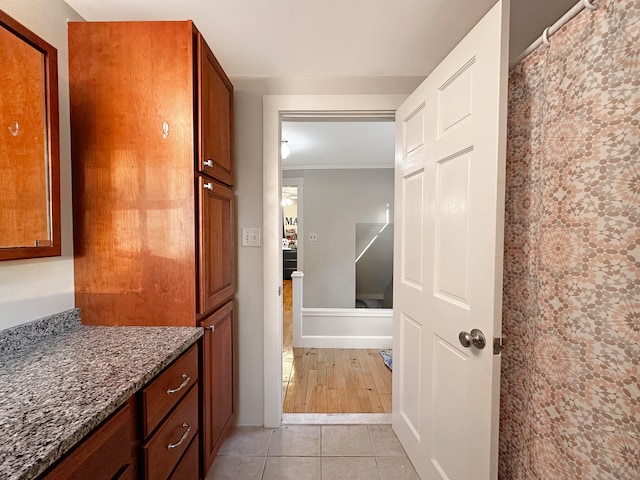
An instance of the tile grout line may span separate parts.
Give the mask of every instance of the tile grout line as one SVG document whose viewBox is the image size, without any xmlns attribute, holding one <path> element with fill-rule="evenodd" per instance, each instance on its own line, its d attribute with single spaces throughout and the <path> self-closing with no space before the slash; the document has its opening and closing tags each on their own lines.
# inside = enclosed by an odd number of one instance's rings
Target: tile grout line
<svg viewBox="0 0 640 480">
<path fill-rule="evenodd" d="M 323 459 L 322 438 L 322 432 L 323 428 L 324 427 L 320 426 L 320 440 L 319 451 L 320 471 L 320 480 L 324 479 L 323 478 Z"/>
<path fill-rule="evenodd" d="M 378 477 L 378 479 L 381 479 L 381 476 L 379 466 L 377 453 L 371 430 L 371 425 L 367 426 L 372 446 L 374 455 L 374 460 Z"/>
<path fill-rule="evenodd" d="M 266 470 L 266 465 L 269 454 L 270 446 L 275 429 L 271 429 L 269 436 L 269 440 L 267 444 L 267 451 L 265 455 L 263 464 L 262 471 L 260 478 L 260 480 L 263 480 Z"/>
</svg>

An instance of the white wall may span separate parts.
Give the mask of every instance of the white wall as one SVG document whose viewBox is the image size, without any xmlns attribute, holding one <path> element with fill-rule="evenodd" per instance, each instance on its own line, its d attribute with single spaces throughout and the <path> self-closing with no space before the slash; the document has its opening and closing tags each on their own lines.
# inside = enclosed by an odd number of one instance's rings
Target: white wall
<svg viewBox="0 0 640 480">
<path fill-rule="evenodd" d="M 58 49 L 58 59 L 60 150 L 61 173 L 60 177 L 61 197 L 62 256 L 43 259 L 23 260 L 0 262 L 0 330 L 75 307 L 74 306 L 72 215 L 69 104 L 68 71 L 67 20 L 82 21 L 81 17 L 62 0 L 0 0 L 0 9 Z"/>
<path fill-rule="evenodd" d="M 304 263 L 305 283 L 303 307 L 308 308 L 355 308 L 355 252 L 356 242 L 355 235 L 356 223 L 377 223 L 384 224 L 386 220 L 386 205 L 390 204 L 390 218 L 393 218 L 393 169 L 343 169 L 339 170 L 320 170 L 284 171 L 282 176 L 304 177 L 304 211 L 300 214 L 304 218 L 305 226 L 304 245 Z M 310 233 L 317 233 L 318 241 L 309 241 L 308 237 Z"/>
<path fill-rule="evenodd" d="M 262 227 L 262 95 L 286 94 L 410 94 L 424 78 L 422 77 L 391 78 L 383 77 L 333 78 L 308 77 L 302 78 L 233 78 L 235 104 L 235 136 L 236 188 L 238 220 L 238 227 Z M 263 368 L 264 342 L 262 248 L 238 247 L 237 334 L 237 423 L 243 425 L 263 425 L 264 387 Z"/>
</svg>

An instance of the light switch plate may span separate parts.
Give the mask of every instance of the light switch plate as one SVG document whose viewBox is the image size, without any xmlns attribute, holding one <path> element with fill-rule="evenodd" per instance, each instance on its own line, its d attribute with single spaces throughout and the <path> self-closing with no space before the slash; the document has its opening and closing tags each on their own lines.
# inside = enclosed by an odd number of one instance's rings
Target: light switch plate
<svg viewBox="0 0 640 480">
<path fill-rule="evenodd" d="M 261 233 L 260 228 L 256 227 L 249 227 L 245 228 L 242 228 L 242 243 L 241 241 L 243 247 L 260 247 L 261 243 Z"/>
</svg>

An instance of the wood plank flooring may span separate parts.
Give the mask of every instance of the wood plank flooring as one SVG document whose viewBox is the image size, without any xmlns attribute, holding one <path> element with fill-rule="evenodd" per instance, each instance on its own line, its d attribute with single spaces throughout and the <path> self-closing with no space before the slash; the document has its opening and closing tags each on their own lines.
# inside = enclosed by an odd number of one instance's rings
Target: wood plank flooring
<svg viewBox="0 0 640 480">
<path fill-rule="evenodd" d="M 284 281 L 283 292 L 283 413 L 391 413 L 391 372 L 384 364 L 378 349 L 351 349 L 292 348 L 291 281 Z"/>
</svg>

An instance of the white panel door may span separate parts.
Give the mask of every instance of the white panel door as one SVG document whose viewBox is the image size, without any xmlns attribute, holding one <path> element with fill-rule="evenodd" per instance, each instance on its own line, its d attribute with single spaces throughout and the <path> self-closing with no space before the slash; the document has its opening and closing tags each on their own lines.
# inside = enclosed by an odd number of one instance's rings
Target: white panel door
<svg viewBox="0 0 640 480">
<path fill-rule="evenodd" d="M 475 480 L 495 480 L 497 476 L 497 443 L 499 400 L 500 356 L 493 353 L 493 337 L 501 337 L 501 308 L 505 157 L 506 143 L 508 0 L 498 2 L 398 110 L 396 116 L 396 208 L 394 328 L 393 427 L 422 479 Z M 486 346 L 480 348 L 479 336 L 470 334 L 476 328 L 486 337 Z"/>
</svg>

